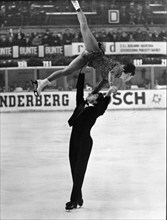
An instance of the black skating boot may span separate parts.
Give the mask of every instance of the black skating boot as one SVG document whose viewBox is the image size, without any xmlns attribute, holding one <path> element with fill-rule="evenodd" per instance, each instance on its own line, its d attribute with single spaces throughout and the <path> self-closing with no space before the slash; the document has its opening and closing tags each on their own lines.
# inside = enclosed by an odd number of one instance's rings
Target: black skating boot
<svg viewBox="0 0 167 220">
<path fill-rule="evenodd" d="M 79 198 L 78 200 L 78 204 L 80 207 L 83 206 L 83 202 L 84 202 L 82 198 Z"/>
<path fill-rule="evenodd" d="M 71 202 L 67 202 L 66 205 L 65 209 L 67 210 L 71 210 L 75 208 L 77 208 L 77 202 L 75 202 L 69 201 Z"/>
</svg>

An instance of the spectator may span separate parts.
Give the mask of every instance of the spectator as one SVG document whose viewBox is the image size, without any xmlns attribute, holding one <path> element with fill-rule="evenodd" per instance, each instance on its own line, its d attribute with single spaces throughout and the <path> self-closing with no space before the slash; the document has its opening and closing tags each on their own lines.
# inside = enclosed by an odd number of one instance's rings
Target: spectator
<svg viewBox="0 0 167 220">
<path fill-rule="evenodd" d="M 73 37 L 72 42 L 79 42 L 79 33 L 76 32 L 74 38 Z"/>
<path fill-rule="evenodd" d="M 83 11 L 88 12 L 86 11 L 90 11 L 89 3 L 88 5 L 87 2 L 84 1 L 86 0 L 81 0 L 80 5 Z"/>
<path fill-rule="evenodd" d="M 148 32 L 150 33 L 147 33 L 147 35 L 145 39 L 145 41 L 153 41 L 153 36 L 152 32 Z"/>
<path fill-rule="evenodd" d="M 140 41 L 146 41 L 147 36 L 147 32 L 143 30 L 140 36 L 141 36 Z"/>
<path fill-rule="evenodd" d="M 30 6 L 30 25 L 36 25 L 37 23 L 37 18 L 39 14 L 40 13 L 36 10 L 38 9 L 36 8 L 34 3 L 33 2 Z"/>
<path fill-rule="evenodd" d="M 155 89 L 159 89 L 160 87 L 158 80 L 159 79 L 155 79 L 154 87 Z"/>
<path fill-rule="evenodd" d="M 153 17 L 152 10 L 149 4 L 148 5 L 147 1 L 144 7 L 144 19 L 145 25 L 151 24 L 152 26 L 153 24 Z"/>
<path fill-rule="evenodd" d="M 53 35 L 53 46 L 61 46 L 62 44 L 62 35 L 59 31 L 58 33 L 54 32 Z"/>
<path fill-rule="evenodd" d="M 105 13 L 106 5 L 104 1 L 102 0 L 100 1 L 99 2 L 99 3 L 97 7 L 99 13 L 102 15 Z"/>
<path fill-rule="evenodd" d="M 121 42 L 119 41 L 121 41 L 122 33 L 122 29 L 120 28 L 119 27 L 116 34 L 117 36 L 117 41 Z"/>
<path fill-rule="evenodd" d="M 62 8 L 61 7 L 59 4 L 54 4 L 54 11 L 56 12 L 60 12 Z"/>
<path fill-rule="evenodd" d="M 33 39 L 31 44 L 33 45 L 31 46 L 37 46 L 42 44 L 43 42 L 42 43 L 42 38 L 41 34 L 36 34 L 34 38 Z M 45 45 L 46 45 L 46 44 L 45 43 Z"/>
<path fill-rule="evenodd" d="M 23 46 L 31 46 L 32 44 L 31 37 L 30 39 L 30 34 L 28 32 L 25 36 L 25 45 Z"/>
<path fill-rule="evenodd" d="M 61 7 L 62 11 L 63 11 L 67 12 L 72 11 L 71 3 L 70 5 L 68 0 L 66 0 L 62 2 L 63 6 Z"/>
<path fill-rule="evenodd" d="M 135 23 L 138 24 L 144 24 L 143 8 L 142 5 L 138 4 L 137 3 L 136 12 Z"/>
<path fill-rule="evenodd" d="M 29 8 L 30 8 L 30 3 L 31 5 L 30 1 L 24 1 L 24 5 L 22 7 L 22 3 L 23 2 L 19 1 L 19 8 L 18 8 L 20 16 L 20 22 L 21 26 L 26 25 L 26 26 L 29 25 L 30 15 L 30 10 L 26 10 Z"/>
<path fill-rule="evenodd" d="M 140 28 L 138 28 L 137 31 L 134 32 L 134 37 L 135 41 L 141 41 L 141 38 L 142 32 Z"/>
<path fill-rule="evenodd" d="M 12 28 L 10 29 L 9 30 L 9 34 L 7 35 L 14 37 L 14 33 Z"/>
<path fill-rule="evenodd" d="M 46 28 L 46 30 L 42 38 L 42 44 L 47 46 L 51 46 L 53 43 L 53 38 L 51 33 L 48 28 L 47 30 Z"/>
<path fill-rule="evenodd" d="M 112 29 L 108 32 L 107 37 L 110 42 L 113 42 L 114 40 L 114 36 L 113 38 L 114 33 Z"/>
<path fill-rule="evenodd" d="M 24 88 L 23 86 L 23 90 L 28 91 L 28 92 L 33 91 L 33 89 L 30 83 L 31 82 L 27 80 L 25 83 Z"/>
<path fill-rule="evenodd" d="M 129 41 L 128 35 L 127 32 L 123 31 L 125 32 L 122 32 L 122 34 L 120 38 L 120 41 L 123 42 Z"/>
<path fill-rule="evenodd" d="M 0 86 L 0 93 L 5 92 L 5 88 Z"/>
<path fill-rule="evenodd" d="M 112 42 L 117 42 L 117 34 L 115 33 L 113 33 L 113 38 Z"/>
<path fill-rule="evenodd" d="M 12 92 L 16 90 L 18 89 L 16 88 L 19 88 L 18 84 L 15 80 L 13 83 L 14 84 L 10 86 L 10 92 Z"/>
<path fill-rule="evenodd" d="M 135 40 L 132 33 L 130 33 L 129 36 L 129 42 L 134 42 Z"/>
<path fill-rule="evenodd" d="M 14 38 L 10 36 L 7 40 L 7 45 L 8 47 L 12 47 L 13 45 L 17 45 L 17 43 L 14 39 Z"/>
<path fill-rule="evenodd" d="M 96 12 L 97 11 L 96 7 L 97 9 L 97 5 L 96 0 L 92 0 L 91 3 L 90 5 L 89 3 L 89 8 L 91 12 Z"/>
<path fill-rule="evenodd" d="M 49 43 L 49 39 L 47 35 L 43 35 L 42 40 L 42 45 L 47 46 L 49 46 L 50 42 Z"/>
<path fill-rule="evenodd" d="M 25 46 L 26 42 L 25 37 L 21 37 L 21 35 L 18 35 L 14 44 L 15 45 L 21 46 Z"/>
<path fill-rule="evenodd" d="M 108 9 L 112 10 L 117 9 L 117 7 L 115 3 L 115 0 L 111 0 L 107 3 L 109 3 L 107 7 L 108 7 Z"/>
<path fill-rule="evenodd" d="M 161 85 L 167 85 L 167 70 L 165 69 L 162 74 L 161 79 Z"/>
<path fill-rule="evenodd" d="M 75 35 L 71 33 L 69 29 L 66 29 L 64 33 L 63 34 L 63 43 L 64 45 L 69 44 L 71 44 L 72 40 L 74 36 Z"/>
<path fill-rule="evenodd" d="M 105 29 L 102 29 L 101 34 L 102 42 L 108 42 L 109 41 L 108 36 Z"/>
<path fill-rule="evenodd" d="M 4 3 L 1 7 L 0 12 L 0 26 L 3 27 L 5 26 L 7 22 L 6 17 L 6 8 Z"/>
<path fill-rule="evenodd" d="M 16 45 L 23 46 L 25 43 L 24 38 L 25 40 L 25 35 L 22 31 L 20 27 L 18 30 L 18 31 L 15 36 Z"/>
<path fill-rule="evenodd" d="M 163 41 L 167 41 L 167 31 L 166 33 L 165 29 L 162 29 L 162 30 L 159 35 L 160 40 Z"/>
<path fill-rule="evenodd" d="M 8 39 L 7 39 L 6 35 L 1 35 L 0 40 L 0 46 L 3 47 L 8 47 L 9 45 Z"/>
<path fill-rule="evenodd" d="M 95 37 L 98 42 L 102 42 L 103 41 L 102 36 L 100 30 L 98 33 L 96 30 Z"/>
<path fill-rule="evenodd" d="M 122 7 L 121 5 L 120 12 L 120 23 L 123 24 L 127 24 L 128 22 L 127 10 L 125 5 L 123 5 Z"/>
<path fill-rule="evenodd" d="M 16 22 L 16 15 L 18 11 L 18 9 L 16 5 L 16 2 L 12 1 L 14 2 L 9 2 L 8 6 L 6 10 L 7 20 L 8 20 L 7 23 L 9 26 L 16 25 L 18 25 L 14 22 Z"/>
<path fill-rule="evenodd" d="M 131 2 L 128 10 L 129 21 L 129 25 L 130 24 L 134 25 L 135 24 L 136 12 L 134 4 L 134 2 Z"/>
<path fill-rule="evenodd" d="M 150 81 L 147 79 L 145 79 L 144 84 L 144 88 L 146 89 L 150 89 L 151 88 L 150 85 Z"/>
<path fill-rule="evenodd" d="M 160 39 L 158 32 L 154 32 L 153 37 L 153 41 L 161 41 L 161 37 Z"/>
<path fill-rule="evenodd" d="M 99 16 L 101 22 L 103 25 L 106 21 L 107 15 L 106 17 L 106 12 L 108 9 L 107 2 L 106 2 L 102 0 L 101 1 L 100 0 L 97 8 L 97 12 Z"/>
</svg>

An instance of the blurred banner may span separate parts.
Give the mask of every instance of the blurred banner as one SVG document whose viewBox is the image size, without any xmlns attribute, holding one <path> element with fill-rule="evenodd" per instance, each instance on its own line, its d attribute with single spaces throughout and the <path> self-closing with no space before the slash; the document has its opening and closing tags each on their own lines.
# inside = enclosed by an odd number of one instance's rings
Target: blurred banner
<svg viewBox="0 0 167 220">
<path fill-rule="evenodd" d="M 46 57 L 57 54 L 64 54 L 64 46 L 48 46 L 38 45 L 40 46 L 22 47 L 17 46 L 7 47 L 0 47 L 0 58 L 22 58 L 37 57 L 41 58 Z"/>
<path fill-rule="evenodd" d="M 26 111 L 57 111 L 74 110 L 76 103 L 76 91 L 56 91 L 54 92 L 42 92 L 42 95 L 36 98 L 32 92 L 26 93 L 28 92 L 8 93 L 0 93 L 0 112 Z M 115 109 L 155 109 L 166 109 L 166 92 L 165 88 L 160 90 L 121 90 L 111 97 L 111 102 L 109 105 L 108 109 L 114 110 Z M 86 90 L 84 93 L 85 97 L 90 93 Z"/>
<path fill-rule="evenodd" d="M 155 54 L 153 55 L 159 54 L 163 55 L 167 54 L 167 42 L 114 42 L 106 42 L 105 44 L 104 42 L 105 49 L 105 53 L 106 55 L 119 54 L 144 54 Z M 77 55 L 81 53 L 85 48 L 83 43 L 72 43 L 72 55 Z"/>
<path fill-rule="evenodd" d="M 72 43 L 72 45 L 56 46 L 47 46 L 39 45 L 41 46 L 23 47 L 16 46 L 8 47 L 0 47 L 0 58 L 26 58 L 35 57 L 42 58 L 47 57 L 58 54 L 62 54 L 66 56 L 70 56 L 77 55 L 84 51 L 85 47 L 84 48 L 84 43 L 80 42 L 82 43 Z M 105 50 L 105 54 L 107 55 L 132 54 L 147 54 L 152 55 L 150 54 L 157 55 L 166 55 L 167 53 L 167 42 L 114 42 L 106 42 L 105 44 L 104 42 Z"/>
</svg>

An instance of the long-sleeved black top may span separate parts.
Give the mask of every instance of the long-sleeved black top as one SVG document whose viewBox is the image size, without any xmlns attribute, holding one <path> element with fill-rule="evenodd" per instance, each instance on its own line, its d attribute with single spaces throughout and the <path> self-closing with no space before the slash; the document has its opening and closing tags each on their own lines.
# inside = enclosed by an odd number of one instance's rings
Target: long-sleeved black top
<svg viewBox="0 0 167 220">
<path fill-rule="evenodd" d="M 102 115 L 103 115 L 110 101 L 110 97 L 105 97 L 99 101 L 97 102 L 99 103 L 93 106 L 87 106 L 86 102 L 84 99 L 84 85 L 85 75 L 84 73 L 80 73 L 78 79 L 77 86 L 76 103 L 76 107 L 72 115 L 68 121 L 69 125 L 74 127 L 72 129 L 76 131 L 78 135 L 81 134 L 89 134 L 92 127 L 95 123 L 97 118 Z"/>
</svg>

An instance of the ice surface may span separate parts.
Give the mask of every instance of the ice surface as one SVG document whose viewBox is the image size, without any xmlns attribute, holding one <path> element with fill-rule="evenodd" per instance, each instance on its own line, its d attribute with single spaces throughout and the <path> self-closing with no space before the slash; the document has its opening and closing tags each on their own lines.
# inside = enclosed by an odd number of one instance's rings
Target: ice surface
<svg viewBox="0 0 167 220">
<path fill-rule="evenodd" d="M 30 220 L 77 219 L 110 219 L 115 220 L 134 219 L 154 219 L 158 220 L 165 219 L 166 179 L 166 115 L 166 110 L 137 111 L 108 111 L 101 117 L 97 121 L 92 130 L 92 135 L 94 142 L 83 186 L 83 195 L 84 203 L 83 207 L 69 212 L 65 212 L 65 203 L 69 201 L 70 193 L 72 185 L 68 156 L 70 132 L 72 128 L 68 127 L 67 121 L 72 112 L 53 112 L 5 113 L 1 114 L 1 205 L 1 220 L 10 219 Z"/>
</svg>

